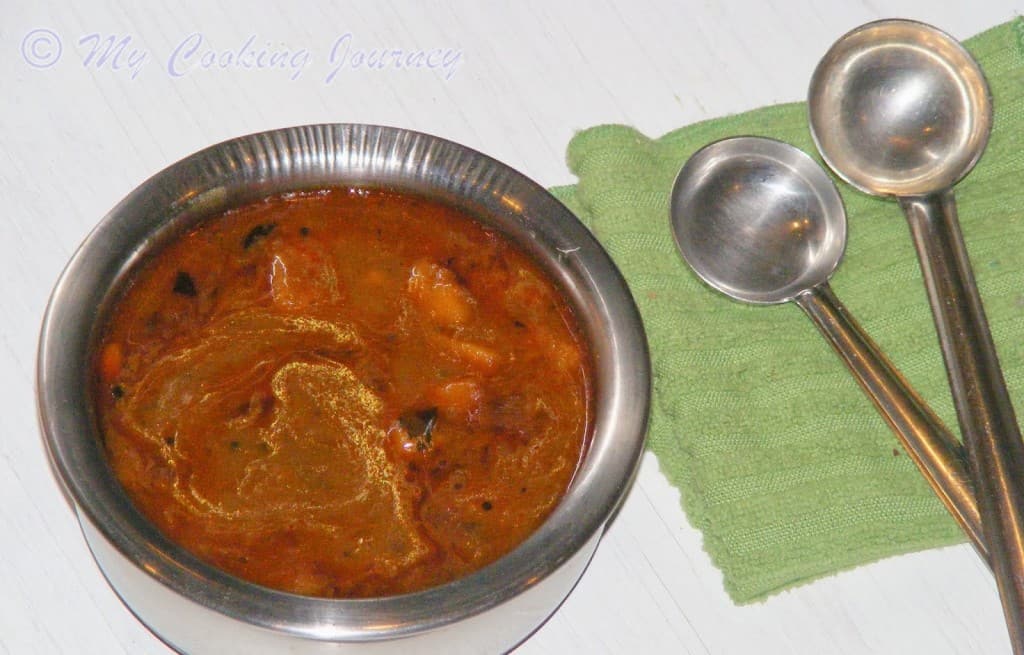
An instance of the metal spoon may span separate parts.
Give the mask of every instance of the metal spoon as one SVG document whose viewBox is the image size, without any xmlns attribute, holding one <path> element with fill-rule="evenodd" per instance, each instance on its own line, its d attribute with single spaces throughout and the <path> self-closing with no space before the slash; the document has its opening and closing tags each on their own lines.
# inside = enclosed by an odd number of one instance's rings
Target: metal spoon
<svg viewBox="0 0 1024 655">
<path fill-rule="evenodd" d="M 756 304 L 771 304 L 792 301 L 802 308 L 834 348 L 900 440 L 903 447 L 983 557 L 988 556 L 981 535 L 978 511 L 956 440 L 842 306 L 827 283 L 843 255 L 846 239 L 846 218 L 840 195 L 824 170 L 805 153 L 783 142 L 757 137 L 736 137 L 712 143 L 691 156 L 678 175 L 671 196 L 671 226 L 679 251 L 698 276 L 714 288 L 735 299 Z"/>
<path fill-rule="evenodd" d="M 845 35 L 828 51 L 813 74 L 809 92 L 809 115 L 812 134 L 826 162 L 845 180 L 871 194 L 897 197 L 907 218 L 924 277 L 980 507 L 982 523 L 1015 653 L 1024 654 L 1024 447 L 961 234 L 951 187 L 971 170 L 985 148 L 992 124 L 990 94 L 980 67 L 958 42 L 935 28 L 913 21 L 893 20 L 866 24 Z"/>
</svg>

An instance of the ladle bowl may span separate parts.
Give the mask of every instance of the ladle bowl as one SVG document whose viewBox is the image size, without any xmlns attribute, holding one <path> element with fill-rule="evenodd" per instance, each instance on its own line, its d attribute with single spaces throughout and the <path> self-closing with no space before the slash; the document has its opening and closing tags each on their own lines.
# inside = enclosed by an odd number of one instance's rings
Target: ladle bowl
<svg viewBox="0 0 1024 655">
<path fill-rule="evenodd" d="M 677 180 L 672 201 L 672 228 L 681 254 L 700 277 L 715 288 L 736 299 L 759 304 L 784 302 L 829 279 L 842 257 L 846 241 L 846 220 L 841 200 L 826 173 L 803 152 L 776 141 L 759 138 L 733 138 L 703 148 L 689 160 Z"/>
<path fill-rule="evenodd" d="M 891 20 L 869 23 L 843 36 L 821 61 L 813 74 L 810 89 L 809 117 L 813 136 L 824 159 L 840 177 L 863 191 L 877 195 L 905 196 L 930 194 L 952 187 L 973 168 L 986 146 L 991 129 L 992 113 L 988 88 L 979 65 L 957 40 L 934 28 L 914 21 Z"/>
</svg>

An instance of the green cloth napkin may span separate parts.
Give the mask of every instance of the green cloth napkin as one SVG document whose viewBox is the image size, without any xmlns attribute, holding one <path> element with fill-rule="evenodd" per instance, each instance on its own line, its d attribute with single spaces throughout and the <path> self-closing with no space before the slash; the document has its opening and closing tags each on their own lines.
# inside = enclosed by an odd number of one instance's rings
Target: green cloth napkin
<svg viewBox="0 0 1024 655">
<path fill-rule="evenodd" d="M 677 171 L 693 152 L 713 139 L 749 134 L 779 138 L 817 156 L 809 135 L 803 102 L 766 108 L 685 127 L 653 141 L 628 126 L 600 126 L 578 133 L 569 144 L 567 158 L 579 184 L 553 190 L 592 230 L 624 272 L 643 317 L 654 360 L 654 399 L 649 444 L 666 476 L 681 491 L 681 503 L 693 524 L 703 532 L 705 549 L 723 574 L 725 588 L 736 602 L 750 602 L 813 579 L 891 555 L 960 542 L 963 537 L 848 371 L 796 305 L 752 306 L 732 301 L 704 286 L 679 258 L 668 227 L 669 194 Z M 979 166 L 957 187 L 961 224 L 1010 391 L 1024 415 L 1024 20 L 1020 17 L 965 42 L 984 68 L 994 94 L 995 122 L 990 144 Z M 850 221 L 847 253 L 832 283 L 835 293 L 952 430 L 957 426 L 933 323 L 907 226 L 896 203 L 866 196 L 839 182 Z"/>
</svg>

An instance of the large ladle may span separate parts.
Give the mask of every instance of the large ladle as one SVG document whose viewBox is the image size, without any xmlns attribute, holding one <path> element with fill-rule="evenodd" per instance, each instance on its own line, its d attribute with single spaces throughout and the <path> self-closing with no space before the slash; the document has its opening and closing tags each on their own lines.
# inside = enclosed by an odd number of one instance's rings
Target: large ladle
<svg viewBox="0 0 1024 655">
<path fill-rule="evenodd" d="M 867 193 L 897 198 L 909 223 L 936 326 L 979 505 L 985 541 L 988 546 L 1014 651 L 1024 655 L 1024 447 L 963 241 L 951 188 L 972 169 L 985 148 L 993 121 L 989 91 L 980 67 L 965 49 L 950 36 L 930 26 L 911 21 L 893 20 L 869 23 L 843 36 L 826 54 L 814 72 L 809 92 L 809 115 L 812 134 L 825 161 L 840 177 Z"/>
<path fill-rule="evenodd" d="M 772 304 L 792 301 L 804 310 L 839 355 L 898 437 L 912 460 L 982 555 L 987 556 L 981 534 L 978 510 L 957 441 L 852 318 L 830 289 L 828 281 L 843 256 L 846 240 L 846 219 L 840 195 L 824 170 L 805 153 L 783 142 L 757 137 L 736 137 L 707 145 L 690 158 L 677 176 L 671 198 L 671 226 L 679 251 L 697 275 L 714 288 L 735 299 L 756 304 Z"/>
</svg>

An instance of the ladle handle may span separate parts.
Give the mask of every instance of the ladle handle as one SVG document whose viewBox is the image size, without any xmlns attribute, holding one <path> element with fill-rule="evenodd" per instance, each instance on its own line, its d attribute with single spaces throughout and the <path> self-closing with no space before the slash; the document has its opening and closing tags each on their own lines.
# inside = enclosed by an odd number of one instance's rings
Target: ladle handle
<svg viewBox="0 0 1024 655">
<path fill-rule="evenodd" d="M 960 230 L 953 193 L 949 191 L 933 196 L 900 200 L 912 233 L 934 318 L 979 504 L 985 540 L 988 545 L 1012 644 L 1016 653 L 1024 653 L 1024 444 L 1004 380 Z"/>
<path fill-rule="evenodd" d="M 801 294 L 794 299 L 824 335 L 900 440 L 905 450 L 937 495 L 960 525 L 980 555 L 987 560 L 987 549 L 982 537 L 978 506 L 969 479 L 959 444 L 941 421 L 849 314 L 826 283 Z"/>
</svg>

